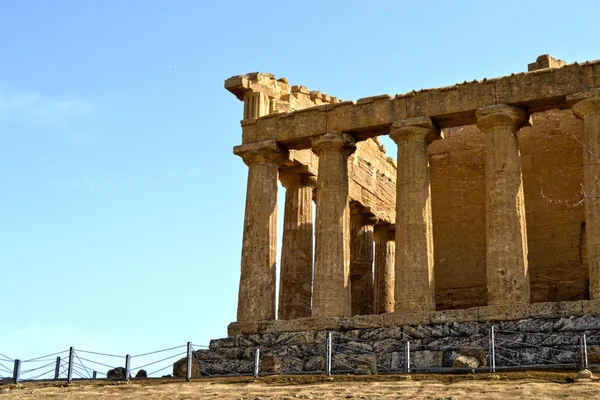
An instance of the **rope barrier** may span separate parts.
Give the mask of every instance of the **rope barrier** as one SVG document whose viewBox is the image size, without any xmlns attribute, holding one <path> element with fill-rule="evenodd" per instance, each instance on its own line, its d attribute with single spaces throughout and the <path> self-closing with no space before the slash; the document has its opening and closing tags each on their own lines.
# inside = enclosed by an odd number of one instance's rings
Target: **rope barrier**
<svg viewBox="0 0 600 400">
<path fill-rule="evenodd" d="M 136 370 L 144 368 L 148 366 L 152 365 L 177 357 L 179 357 L 186 354 L 188 352 L 183 352 L 160 360 L 149 363 L 133 369 L 131 370 Z"/>
<path fill-rule="evenodd" d="M 85 367 L 82 362 L 76 351 L 73 352 L 75 356 L 76 356 L 79 361 L 80 365 L 85 368 Z M 87 370 L 86 368 L 86 372 L 88 375 L 90 379 L 91 377 L 91 376 Z"/>
<path fill-rule="evenodd" d="M 340 344 L 335 344 L 334 342 L 333 346 L 335 347 L 336 346 L 359 352 L 361 352 L 364 354 L 375 354 L 374 352 L 362 349 L 359 349 L 347 346 Z"/>
<path fill-rule="evenodd" d="M 342 361 L 338 360 L 334 361 L 336 362 L 343 365 L 347 367 L 351 370 L 356 372 L 356 369 L 347 364 Z"/>
<path fill-rule="evenodd" d="M 21 371 L 21 375 L 25 375 L 26 374 L 40 369 L 45 368 L 49 366 L 54 364 L 54 362 L 52 362 L 45 365 L 35 368 L 23 371 Z"/>
<path fill-rule="evenodd" d="M 147 375 L 149 376 L 162 371 L 168 368 L 172 367 L 172 365 L 169 365 L 165 367 L 158 370 L 152 372 Z"/>
<path fill-rule="evenodd" d="M 78 350 L 80 349 L 76 350 L 81 353 L 91 354 L 109 357 L 120 358 L 126 358 L 123 356 L 110 354 L 104 353 L 95 352 L 83 350 Z"/>
<path fill-rule="evenodd" d="M 81 358 L 81 360 L 82 360 L 96 364 L 106 367 L 111 369 L 118 368 L 118 367 L 105 364 L 95 361 L 84 358 Z"/>
<path fill-rule="evenodd" d="M 142 357 L 143 356 L 155 354 L 163 352 L 180 348 L 188 346 L 186 345 L 180 345 L 182 346 L 177 346 L 166 349 L 150 352 L 132 356 L 130 358 Z"/>
<path fill-rule="evenodd" d="M 72 371 L 74 374 L 78 375 L 79 378 L 86 379 L 86 377 L 79 372 L 78 373 L 77 369 L 73 368 Z"/>
<path fill-rule="evenodd" d="M 48 357 L 55 356 L 61 354 L 66 353 L 70 350 L 64 350 L 66 351 L 62 351 L 38 357 L 22 361 L 23 363 L 30 362 L 42 359 Z"/>
<path fill-rule="evenodd" d="M 91 379 L 91 377 L 87 368 L 74 362 L 72 368 L 73 366 L 73 371 L 77 370 L 81 372 L 82 371 L 83 371 L 82 376 L 84 372 L 88 379 Z M 86 378 L 85 375 L 84 378 Z"/>
<path fill-rule="evenodd" d="M 348 354 L 342 353 L 345 356 L 353 359 L 357 361 L 360 361 L 360 357 L 358 357 L 355 355 Z M 379 370 L 385 371 L 389 370 L 376 362 L 375 365 L 378 369 Z"/>
<path fill-rule="evenodd" d="M 0 364 L 0 367 L 3 369 L 7 372 L 11 374 L 12 374 L 13 371 L 2 364 Z"/>
<path fill-rule="evenodd" d="M 545 333 L 541 332 L 522 332 L 518 331 L 502 330 L 496 330 L 496 333 L 507 333 L 512 334 L 527 335 L 544 336 L 549 338 L 554 337 L 563 337 L 566 335 L 561 335 L 556 333 L 552 334 Z"/>
<path fill-rule="evenodd" d="M 31 380 L 36 380 L 40 378 L 45 375 L 50 374 L 54 372 L 54 368 L 52 369 L 51 369 L 46 372 L 35 377 L 31 378 Z"/>
<path fill-rule="evenodd" d="M 504 359 L 509 362 L 519 367 L 522 367 L 522 365 L 517 363 L 517 362 L 511 360 L 497 353 L 496 352 L 496 357 L 498 357 Z"/>
<path fill-rule="evenodd" d="M 22 363 L 31 363 L 44 362 L 55 361 L 55 359 L 51 359 L 47 358 L 48 359 L 40 359 L 32 360 L 22 361 Z"/>
<path fill-rule="evenodd" d="M 90 377 L 89 372 L 86 367 L 85 367 L 81 365 L 77 364 L 74 361 L 73 366 L 74 371 L 76 368 L 77 370 L 85 372 L 85 375 L 86 373 L 91 380 L 91 375 Z"/>
<path fill-rule="evenodd" d="M 561 363 L 550 360 L 534 355 L 532 356 L 535 358 L 544 361 L 548 362 L 553 365 L 562 365 Z M 515 354 L 522 354 L 518 352 L 517 351 L 499 346 L 496 346 L 497 349 L 501 349 L 504 350 L 511 352 Z M 498 355 L 498 353 L 495 354 Z"/>
<path fill-rule="evenodd" d="M 509 342 L 516 343 L 521 345 L 539 348 L 550 350 L 558 352 L 563 352 L 575 354 L 579 354 L 578 353 L 570 350 L 562 349 L 556 349 L 551 347 L 532 344 L 524 342 L 520 342 L 512 340 L 497 338 L 496 336 L 495 340 L 498 341 Z"/>
</svg>

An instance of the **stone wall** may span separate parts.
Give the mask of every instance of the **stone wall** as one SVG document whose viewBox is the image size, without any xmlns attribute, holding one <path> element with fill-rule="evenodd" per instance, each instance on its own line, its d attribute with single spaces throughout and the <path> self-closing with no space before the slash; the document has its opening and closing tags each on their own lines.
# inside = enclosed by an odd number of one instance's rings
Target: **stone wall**
<svg viewBox="0 0 600 400">
<path fill-rule="evenodd" d="M 371 372 L 388 373 L 405 371 L 406 342 L 410 341 L 411 368 L 413 372 L 464 365 L 456 362 L 459 355 L 467 355 L 475 360 L 474 368 L 483 368 L 488 365 L 490 332 L 492 325 L 495 331 L 496 364 L 499 368 L 542 365 L 555 366 L 560 364 L 574 369 L 581 364 L 580 341 L 584 333 L 587 337 L 590 364 L 600 363 L 600 315 L 583 315 L 557 318 L 530 318 L 513 321 L 485 322 L 474 321 L 424 325 L 405 325 L 366 329 L 354 329 L 334 332 L 332 338 L 333 345 L 332 372 L 352 372 L 365 373 L 365 364 L 372 364 Z M 321 372 L 325 370 L 325 359 L 326 331 L 305 331 L 241 335 L 211 341 L 209 349 L 194 352 L 194 373 L 211 374 L 248 374 L 252 372 L 254 349 L 261 348 L 261 372 L 274 373 Z M 182 375 L 186 372 L 178 366 L 185 363 L 180 359 L 176 372 Z"/>
<path fill-rule="evenodd" d="M 575 118 L 570 110 L 555 110 L 533 114 L 533 126 L 524 128 L 518 133 L 522 159 L 528 239 L 531 302 L 563 301 L 587 299 L 588 274 L 584 256 L 584 208 L 581 201 L 582 168 L 581 121 Z M 445 139 L 437 141 L 429 146 L 430 161 L 436 282 L 436 300 L 438 309 L 464 308 L 486 305 L 486 274 L 485 270 L 486 248 L 485 187 L 485 137 L 475 125 L 445 129 Z"/>
</svg>

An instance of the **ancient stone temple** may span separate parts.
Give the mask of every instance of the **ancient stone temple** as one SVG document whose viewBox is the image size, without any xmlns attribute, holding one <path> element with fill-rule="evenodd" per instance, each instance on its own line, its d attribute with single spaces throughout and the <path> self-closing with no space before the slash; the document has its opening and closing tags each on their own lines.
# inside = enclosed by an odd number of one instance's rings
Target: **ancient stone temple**
<svg viewBox="0 0 600 400">
<path fill-rule="evenodd" d="M 227 78 L 225 88 L 243 102 L 242 143 L 233 150 L 248 167 L 248 175 L 237 318 L 228 328 L 230 338 L 247 336 L 272 338 L 285 332 L 356 332 L 378 332 L 403 327 L 469 323 L 484 327 L 495 321 L 586 317 L 600 313 L 600 61 L 569 65 L 545 54 L 529 65 L 528 72 L 391 96 L 386 94 L 347 102 L 263 72 Z M 278 182 L 286 190 L 282 232 L 277 232 Z M 388 158 L 377 137 L 387 135 L 397 144 L 397 159 Z M 281 255 L 277 254 L 278 233 L 282 235 Z M 528 329 L 543 329 L 531 323 Z M 276 280 L 280 291 L 276 299 Z"/>
<path fill-rule="evenodd" d="M 386 95 L 346 101 L 259 72 L 227 79 L 224 87 L 243 101 L 242 143 L 233 150 L 249 166 L 237 321 L 230 326 L 230 333 L 250 333 L 268 329 L 331 328 L 336 318 L 349 318 L 362 325 L 395 324 L 405 321 L 427 322 L 439 315 L 498 317 L 509 314 L 533 312 L 539 303 L 600 299 L 600 146 L 600 62 L 568 65 L 547 55 L 530 64 L 527 73 L 393 96 Z M 278 180 L 286 188 L 279 296 L 276 300 L 277 198 Z M 376 137 L 387 134 L 397 145 L 397 159 L 388 158 Z M 313 199 L 317 217 L 313 219 Z"/>
</svg>

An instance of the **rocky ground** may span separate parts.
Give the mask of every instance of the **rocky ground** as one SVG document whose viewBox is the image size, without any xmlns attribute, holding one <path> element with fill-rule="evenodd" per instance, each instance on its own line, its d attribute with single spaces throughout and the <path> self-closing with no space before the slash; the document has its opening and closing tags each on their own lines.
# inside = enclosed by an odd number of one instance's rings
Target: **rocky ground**
<svg viewBox="0 0 600 400">
<path fill-rule="evenodd" d="M 60 399 L 71 400 L 104 399 L 129 399 L 133 400 L 150 399 L 243 399 L 247 400 L 268 399 L 428 399 L 436 400 L 495 399 L 600 399 L 600 380 L 595 379 L 577 382 L 575 373 L 557 373 L 530 372 L 526 373 L 507 373 L 496 375 L 415 375 L 408 379 L 403 376 L 338 376 L 331 378 L 320 376 L 276 376 L 257 379 L 237 378 L 204 379 L 189 383 L 172 380 L 134 380 L 129 382 L 115 381 L 76 381 L 71 385 L 60 383 L 28 383 L 4 385 L 0 386 L 0 399 Z"/>
</svg>

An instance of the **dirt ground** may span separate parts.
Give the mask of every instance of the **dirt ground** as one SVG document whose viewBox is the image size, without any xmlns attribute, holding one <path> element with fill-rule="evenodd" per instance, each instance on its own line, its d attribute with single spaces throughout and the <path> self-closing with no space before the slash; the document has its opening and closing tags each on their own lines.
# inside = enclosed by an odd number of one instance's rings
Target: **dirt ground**
<svg viewBox="0 0 600 400">
<path fill-rule="evenodd" d="M 408 379 L 404 376 L 337 376 L 330 378 L 322 376 L 285 376 L 267 377 L 256 380 L 249 378 L 207 378 L 189 383 L 173 380 L 133 380 L 129 382 L 85 381 L 75 381 L 70 385 L 58 382 L 9 384 L 0 386 L 0 399 L 59 399 L 72 400 L 105 399 L 151 400 L 158 399 L 242 399 L 246 400 L 269 399 L 426 399 L 438 400 L 495 399 L 502 400 L 523 399 L 600 399 L 600 380 L 574 382 L 575 373 L 514 373 L 513 374 L 444 376 L 440 375 L 412 376 Z"/>
</svg>

